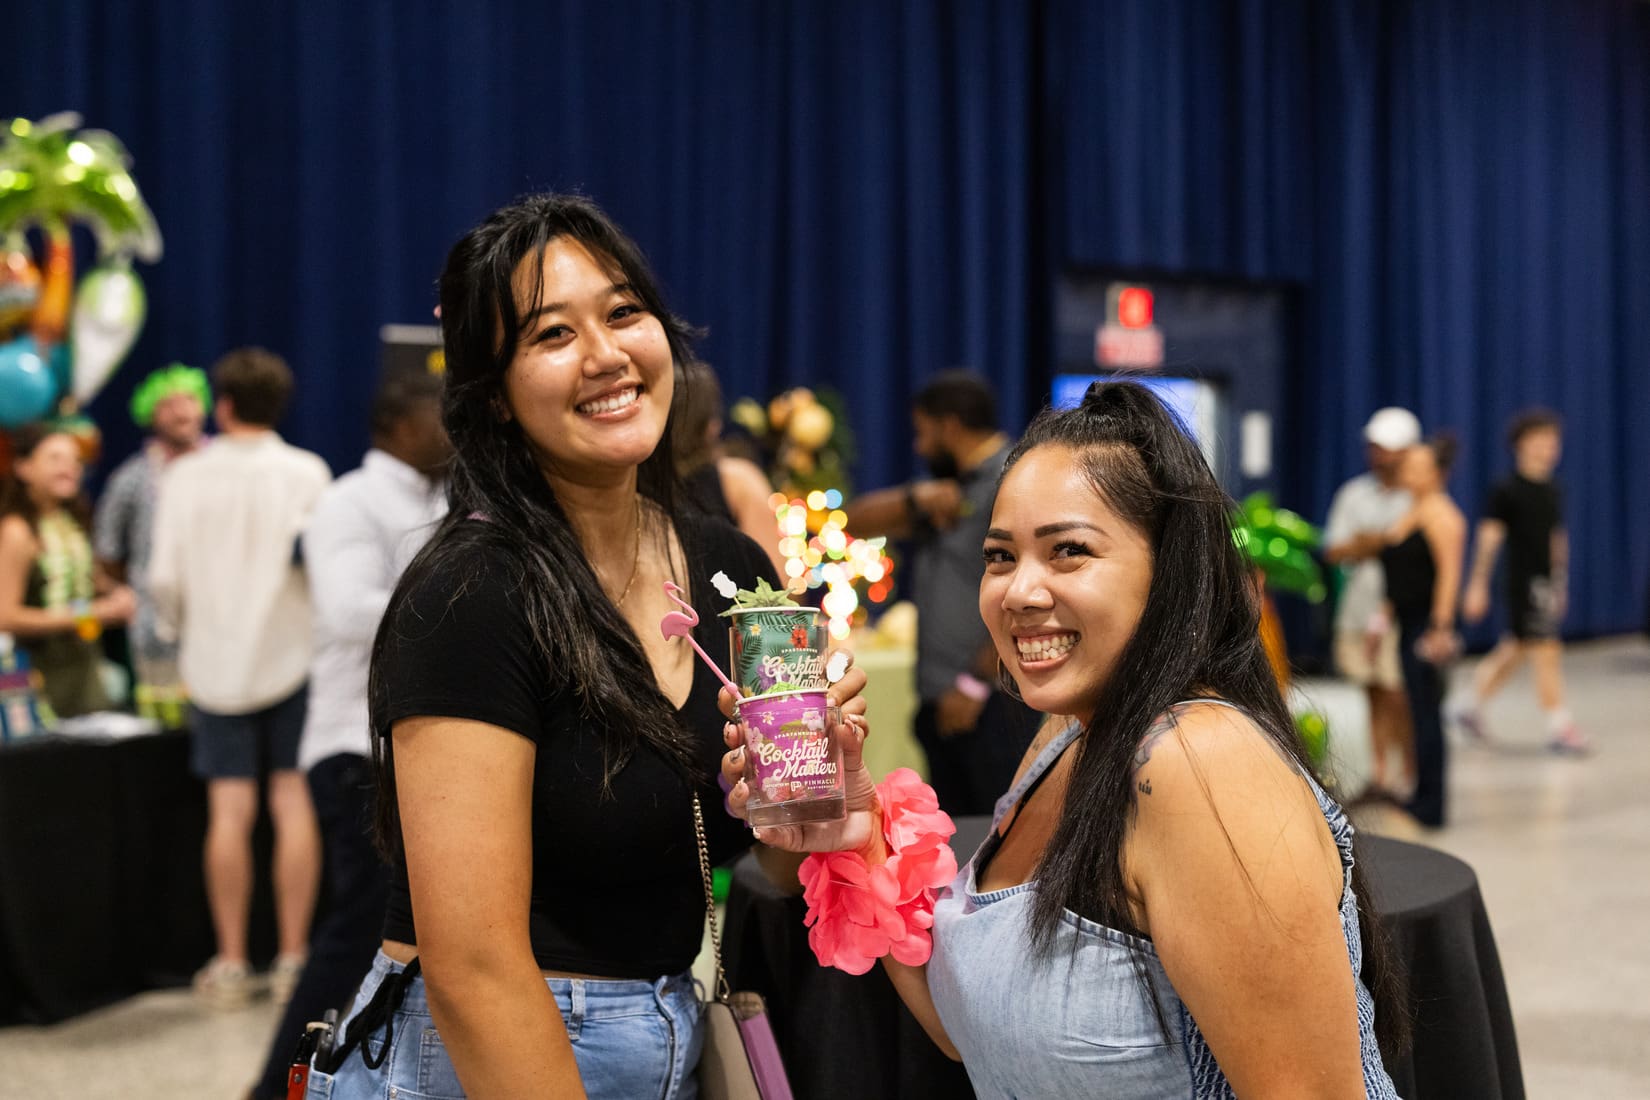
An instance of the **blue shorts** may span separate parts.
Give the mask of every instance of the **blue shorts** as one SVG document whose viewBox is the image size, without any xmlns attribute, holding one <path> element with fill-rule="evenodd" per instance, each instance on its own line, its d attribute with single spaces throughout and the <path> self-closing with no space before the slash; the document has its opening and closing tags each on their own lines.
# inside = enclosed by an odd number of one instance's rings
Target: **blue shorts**
<svg viewBox="0 0 1650 1100">
<path fill-rule="evenodd" d="M 306 684 L 287 697 L 252 713 L 231 715 L 210 712 L 192 704 L 189 709 L 189 723 L 191 731 L 191 767 L 194 774 L 203 779 L 257 778 L 271 771 L 296 769 L 299 744 L 305 722 L 308 689 Z"/>
<path fill-rule="evenodd" d="M 562 1016 L 589 1100 L 696 1100 L 698 1092 L 695 1074 L 703 1043 L 702 1010 L 696 986 L 689 973 L 654 981 L 545 978 Z M 457 1100 L 465 1096 L 429 1011 L 422 976 L 409 983 L 388 1037 L 390 1048 L 377 1069 L 369 1069 L 359 1050 L 351 1052 L 334 1076 L 311 1070 L 306 1100 L 383 1100 L 388 1097 L 416 1097 L 422 1100 Z M 383 981 L 404 967 L 379 952 L 350 1009 L 351 1018 L 362 1010 Z M 376 1061 L 387 1039 L 381 1027 L 364 1041 Z M 341 1035 L 348 1021 L 339 1024 Z"/>
</svg>

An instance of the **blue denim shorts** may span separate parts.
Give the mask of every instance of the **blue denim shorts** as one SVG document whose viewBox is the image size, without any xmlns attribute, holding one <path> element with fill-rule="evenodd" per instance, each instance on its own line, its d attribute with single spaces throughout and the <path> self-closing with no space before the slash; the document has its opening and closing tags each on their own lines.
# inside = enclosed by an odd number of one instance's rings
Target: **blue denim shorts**
<svg viewBox="0 0 1650 1100">
<path fill-rule="evenodd" d="M 256 711 L 244 714 L 219 714 L 190 705 L 192 771 L 197 777 L 208 780 L 234 778 L 256 779 L 270 771 L 295 769 L 307 711 L 307 682 L 290 695 Z"/>
<path fill-rule="evenodd" d="M 687 973 L 654 981 L 546 978 L 566 1027 L 589 1100 L 695 1100 L 698 1094 L 695 1074 L 702 1046 L 701 1004 L 694 980 Z M 394 1019 L 389 1051 L 376 1071 L 368 1068 L 359 1051 L 352 1052 L 334 1076 L 311 1070 L 307 1100 L 457 1100 L 465 1095 L 429 1012 L 423 978 L 411 981 Z M 355 999 L 350 1016 L 361 1011 L 381 983 L 403 967 L 380 952 Z M 365 1040 L 376 1059 L 385 1041 L 383 1028 Z"/>
</svg>

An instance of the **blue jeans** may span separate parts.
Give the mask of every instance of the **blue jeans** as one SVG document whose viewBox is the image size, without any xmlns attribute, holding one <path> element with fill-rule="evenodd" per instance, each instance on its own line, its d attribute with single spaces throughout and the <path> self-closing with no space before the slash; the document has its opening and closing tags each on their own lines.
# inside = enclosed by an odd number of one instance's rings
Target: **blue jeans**
<svg viewBox="0 0 1650 1100">
<path fill-rule="evenodd" d="M 702 1046 L 701 1006 L 692 976 L 684 974 L 655 981 L 546 978 L 566 1027 L 589 1100 L 695 1100 L 698 1094 L 695 1074 Z M 352 1052 L 335 1076 L 311 1071 L 307 1100 L 458 1100 L 465 1095 L 429 1012 L 423 978 L 413 979 L 394 1018 L 389 1052 L 377 1070 L 369 1070 L 359 1051 Z M 352 1016 L 364 1007 L 381 982 L 403 967 L 380 952 L 351 1009 Z M 376 1059 L 385 1041 L 382 1028 L 366 1040 Z"/>
</svg>

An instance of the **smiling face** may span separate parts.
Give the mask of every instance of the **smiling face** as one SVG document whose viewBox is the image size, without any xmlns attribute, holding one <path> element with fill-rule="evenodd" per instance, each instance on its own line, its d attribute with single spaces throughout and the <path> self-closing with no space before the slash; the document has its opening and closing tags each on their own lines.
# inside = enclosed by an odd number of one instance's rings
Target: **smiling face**
<svg viewBox="0 0 1650 1100">
<path fill-rule="evenodd" d="M 670 410 L 673 384 L 671 351 L 661 319 L 648 312 L 616 266 L 600 261 L 586 246 L 568 237 L 556 237 L 545 248 L 542 260 L 542 284 L 534 300 L 534 258 L 525 260 L 514 277 L 522 316 L 520 342 L 504 379 L 504 393 L 510 417 L 518 421 L 541 466 L 552 478 L 592 484 L 627 476 L 658 447 Z"/>
<path fill-rule="evenodd" d="M 1118 515 L 1097 493 L 1077 451 L 1047 444 L 1027 452 L 1009 472 L 998 491 L 984 548 L 985 570 L 979 593 L 980 611 L 999 654 L 1016 681 L 1026 703 L 1038 711 L 1090 720 L 1102 691 L 1141 618 L 1151 583 L 1154 555 L 1147 535 Z"/>
</svg>

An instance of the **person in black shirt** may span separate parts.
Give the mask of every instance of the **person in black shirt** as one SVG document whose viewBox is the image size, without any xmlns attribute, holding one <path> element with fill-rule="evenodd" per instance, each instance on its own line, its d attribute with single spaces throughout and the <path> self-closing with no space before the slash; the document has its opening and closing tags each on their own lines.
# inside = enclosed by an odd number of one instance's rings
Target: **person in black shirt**
<svg viewBox="0 0 1650 1100">
<path fill-rule="evenodd" d="M 1507 551 L 1505 582 L 1509 631 L 1480 665 L 1476 673 L 1471 701 L 1454 715 L 1459 724 L 1476 739 L 1488 738 L 1482 708 L 1528 655 L 1533 667 L 1538 698 L 1546 716 L 1549 747 L 1557 753 L 1585 754 L 1591 746 L 1578 730 L 1565 704 L 1559 629 L 1567 605 L 1569 545 L 1562 515 L 1562 498 L 1553 476 L 1561 454 L 1561 424 L 1555 412 L 1535 408 L 1516 417 L 1508 434 L 1515 460 L 1515 472 L 1494 487 L 1477 530 L 1477 544 L 1472 572 L 1463 603 L 1463 617 L 1469 622 L 1481 621 L 1488 612 L 1490 579 L 1503 544 Z"/>
<path fill-rule="evenodd" d="M 688 968 L 700 948 L 705 910 L 695 840 L 694 797 L 702 802 L 710 859 L 723 862 L 752 842 L 725 812 L 714 778 L 722 755 L 718 683 L 683 643 L 662 638 L 666 580 L 683 586 L 701 615 L 700 645 L 716 646 L 725 604 L 709 581 L 720 570 L 744 584 L 774 575 L 762 550 L 723 521 L 676 510 L 671 441 L 673 363 L 688 361 L 687 328 L 667 311 L 638 248 L 587 199 L 537 194 L 498 211 L 453 246 L 439 287 L 447 372 L 443 418 L 456 452 L 449 472 L 449 515 L 396 587 L 374 645 L 369 692 L 379 793 L 379 834 L 391 856 L 393 876 L 382 948 L 342 1031 L 343 1054 L 327 1053 L 311 1087 L 336 1098 L 367 1095 L 617 1097 L 690 1095 L 702 1040 L 699 1004 Z M 851 714 L 863 713 L 863 674 L 851 669 L 830 691 Z"/>
<path fill-rule="evenodd" d="M 1466 520 L 1446 488 L 1455 449 L 1453 438 L 1444 434 L 1407 449 L 1397 471 L 1397 485 L 1410 494 L 1412 510 L 1387 532 L 1387 545 L 1381 552 L 1387 601 L 1399 630 L 1399 653 L 1414 732 L 1416 787 L 1404 807 L 1421 825 L 1436 828 L 1446 823 L 1447 757 L 1442 708 L 1447 682 L 1447 664 L 1459 653 L 1456 614 L 1466 542 Z"/>
</svg>

